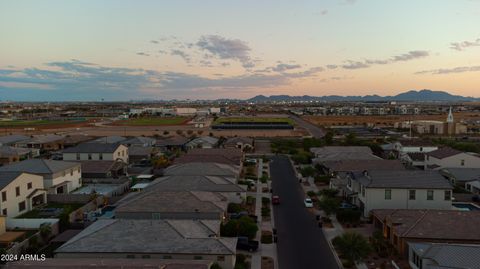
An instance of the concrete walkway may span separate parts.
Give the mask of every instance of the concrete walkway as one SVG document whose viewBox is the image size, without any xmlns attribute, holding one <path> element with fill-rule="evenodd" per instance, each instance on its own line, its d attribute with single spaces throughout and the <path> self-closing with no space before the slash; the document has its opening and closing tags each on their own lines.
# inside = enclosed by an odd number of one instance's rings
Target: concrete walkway
<svg viewBox="0 0 480 269">
<path fill-rule="evenodd" d="M 269 230 L 271 231 L 274 226 L 273 210 L 270 202 L 271 214 L 271 220 L 267 222 L 263 221 L 261 213 L 262 203 L 262 198 L 265 197 L 271 199 L 271 195 L 270 192 L 266 193 L 262 193 L 262 189 L 267 186 L 270 190 L 271 180 L 266 183 L 261 183 L 259 180 L 256 184 L 256 193 L 250 193 L 250 196 L 254 194 L 256 199 L 255 214 L 258 218 L 258 224 L 259 230 L 255 236 L 255 240 L 261 241 L 261 234 L 262 230 Z M 262 256 L 272 257 L 274 261 L 274 268 L 278 269 L 277 251 L 276 244 L 272 243 L 273 244 L 260 244 L 259 248 L 257 252 L 252 253 L 251 265 L 251 269 L 261 269 L 261 260 Z M 258 178 L 260 178 L 264 171 L 269 173 L 269 169 L 263 169 L 263 161 L 260 159 L 258 163 Z"/>
</svg>

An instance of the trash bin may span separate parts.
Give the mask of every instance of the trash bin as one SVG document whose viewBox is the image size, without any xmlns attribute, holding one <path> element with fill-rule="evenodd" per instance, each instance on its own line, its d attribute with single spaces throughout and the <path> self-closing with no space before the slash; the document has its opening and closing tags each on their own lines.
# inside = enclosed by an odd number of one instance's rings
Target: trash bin
<svg viewBox="0 0 480 269">
<path fill-rule="evenodd" d="M 279 238 L 275 235 L 274 234 L 273 241 L 275 243 L 277 243 L 278 239 Z"/>
<path fill-rule="evenodd" d="M 318 227 L 321 228 L 323 227 L 323 224 L 320 220 L 318 223 Z"/>
<path fill-rule="evenodd" d="M 319 221 L 321 217 L 320 215 L 316 215 L 316 220 Z"/>
<path fill-rule="evenodd" d="M 277 232 L 276 228 L 272 228 L 273 235 L 276 235 L 277 233 Z"/>
</svg>

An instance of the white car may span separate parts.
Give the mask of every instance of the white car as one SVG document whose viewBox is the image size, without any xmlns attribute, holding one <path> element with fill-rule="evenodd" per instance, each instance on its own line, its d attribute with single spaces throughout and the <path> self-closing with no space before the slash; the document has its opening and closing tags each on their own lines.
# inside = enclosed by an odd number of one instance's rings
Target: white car
<svg viewBox="0 0 480 269">
<path fill-rule="evenodd" d="M 305 198 L 304 203 L 305 207 L 308 208 L 313 208 L 313 201 L 309 198 Z"/>
</svg>

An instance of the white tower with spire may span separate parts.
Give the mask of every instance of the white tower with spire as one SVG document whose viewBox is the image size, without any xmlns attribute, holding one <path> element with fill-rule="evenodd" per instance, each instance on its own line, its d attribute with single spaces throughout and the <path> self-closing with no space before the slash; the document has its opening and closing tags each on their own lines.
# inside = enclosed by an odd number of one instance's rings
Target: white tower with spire
<svg viewBox="0 0 480 269">
<path fill-rule="evenodd" d="M 448 123 L 452 123 L 454 122 L 452 110 L 452 107 L 450 107 L 446 122 Z"/>
</svg>

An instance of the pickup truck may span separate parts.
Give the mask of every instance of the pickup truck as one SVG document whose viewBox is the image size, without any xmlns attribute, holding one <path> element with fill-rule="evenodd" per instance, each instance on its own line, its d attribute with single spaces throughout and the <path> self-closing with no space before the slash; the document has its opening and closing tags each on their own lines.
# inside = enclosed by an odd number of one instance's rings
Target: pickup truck
<svg viewBox="0 0 480 269">
<path fill-rule="evenodd" d="M 251 252 L 253 252 L 257 250 L 259 245 L 259 242 L 254 240 L 250 240 L 246 237 L 238 237 L 236 248 L 240 250 L 245 250 Z"/>
<path fill-rule="evenodd" d="M 259 218 L 255 215 L 251 215 L 247 213 L 249 212 L 244 211 L 240 211 L 242 212 L 234 213 L 229 214 L 229 219 L 238 219 L 245 216 L 248 217 L 249 217 L 255 221 L 256 223 L 258 219 Z"/>
</svg>

